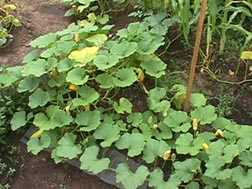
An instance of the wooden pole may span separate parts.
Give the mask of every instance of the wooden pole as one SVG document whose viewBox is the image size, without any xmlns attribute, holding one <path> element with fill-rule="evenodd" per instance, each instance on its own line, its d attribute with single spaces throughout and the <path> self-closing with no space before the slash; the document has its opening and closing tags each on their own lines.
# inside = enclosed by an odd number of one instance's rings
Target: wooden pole
<svg viewBox="0 0 252 189">
<path fill-rule="evenodd" d="M 191 107 L 191 97 L 192 93 L 193 85 L 195 78 L 196 68 L 199 57 L 199 53 L 202 36 L 203 33 L 204 23 L 206 17 L 208 4 L 208 0 L 202 0 L 200 14 L 197 31 L 196 34 L 196 38 L 195 43 L 192 60 L 191 63 L 190 75 L 189 76 L 187 89 L 186 100 L 184 106 L 184 110 L 186 111 L 190 111 Z"/>
</svg>

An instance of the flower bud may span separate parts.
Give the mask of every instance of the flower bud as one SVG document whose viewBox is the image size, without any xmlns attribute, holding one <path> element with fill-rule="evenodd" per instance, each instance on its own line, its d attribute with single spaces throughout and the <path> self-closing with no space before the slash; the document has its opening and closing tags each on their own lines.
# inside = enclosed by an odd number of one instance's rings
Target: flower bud
<svg viewBox="0 0 252 189">
<path fill-rule="evenodd" d="M 193 129 L 195 132 L 198 128 L 198 126 L 199 120 L 195 119 L 193 119 Z"/>
<path fill-rule="evenodd" d="M 202 147 L 205 152 L 208 151 L 209 147 L 210 146 L 206 143 L 204 143 L 203 142 Z"/>
<path fill-rule="evenodd" d="M 216 137 L 220 137 L 224 138 L 224 134 L 222 130 L 218 129 L 215 134 Z"/>
<path fill-rule="evenodd" d="M 80 34 L 79 33 L 75 33 L 74 36 L 74 41 L 78 43 L 80 40 Z"/>
<path fill-rule="evenodd" d="M 145 77 L 144 72 L 140 69 L 139 68 L 138 75 L 138 81 L 142 83 L 144 82 Z"/>
<path fill-rule="evenodd" d="M 158 124 L 154 124 L 153 127 L 155 129 L 157 129 L 159 127 Z"/>
<path fill-rule="evenodd" d="M 44 131 L 41 129 L 39 130 L 32 135 L 31 138 L 38 138 L 42 135 Z"/>
<path fill-rule="evenodd" d="M 172 150 L 168 150 L 164 153 L 163 158 L 165 161 L 172 159 L 171 158 L 171 154 L 172 156 L 171 151 Z"/>
<path fill-rule="evenodd" d="M 70 91 L 74 91 L 74 92 L 78 91 L 78 86 L 73 84 L 71 84 L 70 83 L 69 88 Z"/>
</svg>

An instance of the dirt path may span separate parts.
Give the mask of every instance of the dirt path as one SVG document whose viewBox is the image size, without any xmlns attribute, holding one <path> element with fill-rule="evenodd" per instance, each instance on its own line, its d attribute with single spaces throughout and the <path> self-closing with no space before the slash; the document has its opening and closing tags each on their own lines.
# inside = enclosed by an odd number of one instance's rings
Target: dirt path
<svg viewBox="0 0 252 189">
<path fill-rule="evenodd" d="M 65 7 L 56 3 L 51 0 L 45 0 L 47 1 L 41 0 L 10 0 L 18 6 L 18 11 L 17 15 L 23 23 L 23 26 L 17 29 L 13 32 L 14 36 L 14 41 L 6 48 L 0 49 L 0 64 L 4 64 L 13 65 L 19 64 L 30 49 L 29 44 L 32 40 L 41 35 L 49 32 L 53 32 L 65 28 L 70 22 L 64 15 L 65 11 Z"/>
</svg>

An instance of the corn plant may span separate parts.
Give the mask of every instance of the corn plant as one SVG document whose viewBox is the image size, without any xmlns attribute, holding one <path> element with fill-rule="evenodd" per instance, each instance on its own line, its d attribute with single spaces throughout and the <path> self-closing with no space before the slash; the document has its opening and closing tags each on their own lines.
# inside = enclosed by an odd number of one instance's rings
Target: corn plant
<svg viewBox="0 0 252 189">
<path fill-rule="evenodd" d="M 249 47 L 252 38 L 251 33 L 251 28 L 245 23 L 251 23 L 252 13 L 252 4 L 250 0 L 246 1 L 223 0 L 219 1 L 215 0 L 211 0 L 208 4 L 208 14 L 206 24 L 206 59 L 210 56 L 210 52 L 214 41 L 213 37 L 219 38 L 219 54 L 223 54 L 228 39 L 234 37 L 233 33 L 236 32 L 240 35 L 244 36 L 243 44 L 238 44 L 241 46 L 239 50 L 241 51 Z M 199 0 L 190 1 L 184 0 L 155 1 L 149 0 L 144 0 L 146 1 L 141 1 L 147 8 L 163 10 L 165 9 L 170 16 L 176 18 L 178 24 L 185 40 L 189 45 L 189 35 L 191 31 L 195 29 L 195 23 L 197 22 L 199 13 L 199 9 L 201 1 Z"/>
<path fill-rule="evenodd" d="M 228 1 L 224 2 L 226 3 L 224 11 L 225 11 L 224 14 L 221 27 L 222 27 L 222 32 L 220 47 L 220 53 L 223 53 L 225 47 L 227 35 L 228 30 L 233 30 L 240 33 L 244 36 L 245 39 L 243 45 L 242 43 L 241 51 L 248 47 L 249 47 L 252 37 L 251 28 L 247 27 L 245 21 L 250 21 L 248 20 L 252 18 L 252 2 L 250 1 Z"/>
</svg>

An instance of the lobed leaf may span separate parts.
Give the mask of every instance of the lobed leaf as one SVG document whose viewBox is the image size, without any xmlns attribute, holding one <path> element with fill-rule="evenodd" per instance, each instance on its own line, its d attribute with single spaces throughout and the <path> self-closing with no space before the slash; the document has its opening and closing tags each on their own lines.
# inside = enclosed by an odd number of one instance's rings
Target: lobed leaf
<svg viewBox="0 0 252 189">
<path fill-rule="evenodd" d="M 137 156 L 141 154 L 143 150 L 145 145 L 144 136 L 142 134 L 138 133 L 133 133 L 131 134 L 127 133 L 123 135 L 122 135 L 120 139 L 115 144 L 117 148 L 121 150 L 126 149 L 128 150 L 128 155 L 129 157 L 133 157 Z"/>
<path fill-rule="evenodd" d="M 100 111 L 96 110 L 94 111 L 86 111 L 78 113 L 76 117 L 75 122 L 80 126 L 80 130 L 83 131 L 89 132 L 96 129 L 100 126 L 101 122 L 101 115 Z"/>
<path fill-rule="evenodd" d="M 79 167 L 83 170 L 86 170 L 93 173 L 93 174 L 97 174 L 109 168 L 110 160 L 107 158 L 98 159 L 97 157 L 99 153 L 99 147 L 95 146 L 91 146 L 87 148 L 86 148 L 83 154 L 80 158 L 81 166 Z"/>
<path fill-rule="evenodd" d="M 123 163 L 121 163 L 121 165 L 120 163 L 116 169 L 116 180 L 117 182 L 122 184 L 126 189 L 136 189 L 142 185 L 143 185 L 146 179 L 149 174 L 148 169 L 144 166 L 142 166 L 138 167 L 138 168 L 134 174 L 129 168 L 127 164 Z"/>
</svg>

